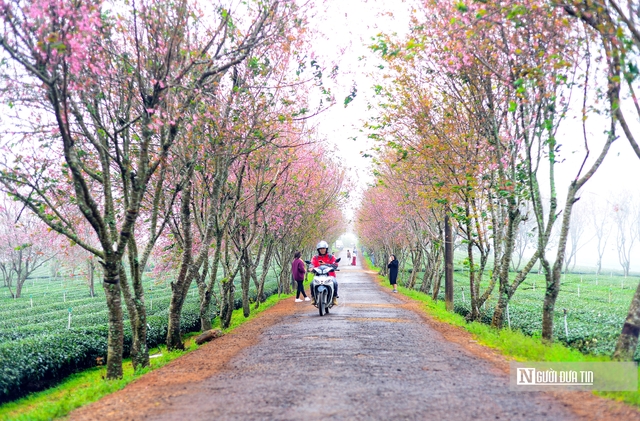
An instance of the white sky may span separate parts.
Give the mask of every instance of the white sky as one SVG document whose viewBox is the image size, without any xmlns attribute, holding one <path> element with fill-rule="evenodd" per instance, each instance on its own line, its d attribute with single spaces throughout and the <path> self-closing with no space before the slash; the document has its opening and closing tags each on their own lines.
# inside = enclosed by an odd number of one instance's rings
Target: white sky
<svg viewBox="0 0 640 421">
<path fill-rule="evenodd" d="M 403 33 L 408 30 L 409 15 L 407 3 L 403 1 L 365 0 L 326 0 L 313 20 L 312 25 L 317 26 L 320 35 L 314 40 L 313 50 L 320 56 L 337 63 L 340 69 L 338 85 L 334 90 L 338 104 L 318 117 L 318 133 L 336 146 L 339 155 L 347 168 L 350 179 L 350 194 L 354 199 L 347 212 L 348 218 L 353 216 L 353 207 L 357 207 L 359 197 L 367 183 L 374 182 L 370 169 L 370 159 L 362 157 L 362 153 L 369 150 L 373 144 L 361 131 L 364 123 L 373 113 L 367 110 L 368 103 L 372 101 L 374 80 L 369 74 L 375 71 L 374 63 L 379 62 L 367 46 L 371 44 L 371 38 L 380 33 L 398 32 Z M 345 108 L 342 101 L 350 92 L 355 81 L 358 90 L 356 99 Z"/>
</svg>

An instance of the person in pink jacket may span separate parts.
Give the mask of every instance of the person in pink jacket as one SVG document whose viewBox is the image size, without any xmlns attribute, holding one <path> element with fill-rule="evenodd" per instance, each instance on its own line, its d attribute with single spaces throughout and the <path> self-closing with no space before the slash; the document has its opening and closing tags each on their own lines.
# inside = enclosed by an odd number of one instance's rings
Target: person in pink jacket
<svg viewBox="0 0 640 421">
<path fill-rule="evenodd" d="M 301 259 L 301 252 L 295 252 L 294 259 L 292 265 L 291 271 L 293 279 L 297 282 L 297 290 L 295 302 L 300 302 L 304 301 L 299 297 L 301 293 L 305 301 L 310 301 L 310 298 L 305 293 L 303 284 L 306 272 L 305 263 Z"/>
</svg>

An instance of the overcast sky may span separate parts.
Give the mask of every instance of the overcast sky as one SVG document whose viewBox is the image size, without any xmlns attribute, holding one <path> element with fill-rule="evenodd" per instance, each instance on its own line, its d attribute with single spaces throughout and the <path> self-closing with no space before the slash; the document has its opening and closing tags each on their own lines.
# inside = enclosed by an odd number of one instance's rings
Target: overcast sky
<svg viewBox="0 0 640 421">
<path fill-rule="evenodd" d="M 313 49 L 321 57 L 338 64 L 340 69 L 338 84 L 335 88 L 336 97 L 338 104 L 317 119 L 319 134 L 335 145 L 344 165 L 348 168 L 350 193 L 354 199 L 347 211 L 348 216 L 352 216 L 352 208 L 357 205 L 359 196 L 368 183 L 373 181 L 369 165 L 370 159 L 362 157 L 362 153 L 370 149 L 372 144 L 360 130 L 373 112 L 367 110 L 367 106 L 373 99 L 372 87 L 375 83 L 370 74 L 376 71 L 375 66 L 379 61 L 368 48 L 371 43 L 371 38 L 382 32 L 387 33 L 391 32 L 406 33 L 408 28 L 409 10 L 406 2 L 399 1 L 365 0 L 327 0 L 320 6 L 317 14 L 312 21 L 312 25 L 319 34 L 314 41 Z M 358 90 L 356 99 L 345 108 L 342 102 L 349 93 L 354 83 Z"/>
</svg>

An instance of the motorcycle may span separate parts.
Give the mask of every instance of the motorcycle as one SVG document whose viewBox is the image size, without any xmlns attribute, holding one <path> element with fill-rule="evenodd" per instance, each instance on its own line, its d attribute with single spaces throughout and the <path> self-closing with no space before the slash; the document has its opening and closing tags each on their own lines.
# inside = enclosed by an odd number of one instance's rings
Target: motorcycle
<svg viewBox="0 0 640 421">
<path fill-rule="evenodd" d="M 310 270 L 314 275 L 313 281 L 311 283 L 311 288 L 316 302 L 315 306 L 318 308 L 320 316 L 322 316 L 329 313 L 329 309 L 333 306 L 334 284 L 333 282 L 335 278 L 329 275 L 330 272 L 335 271 L 339 271 L 337 263 L 341 260 L 338 258 L 335 264 L 324 264 L 317 267 L 311 267 Z M 304 261 L 310 265 L 311 261 Z"/>
</svg>

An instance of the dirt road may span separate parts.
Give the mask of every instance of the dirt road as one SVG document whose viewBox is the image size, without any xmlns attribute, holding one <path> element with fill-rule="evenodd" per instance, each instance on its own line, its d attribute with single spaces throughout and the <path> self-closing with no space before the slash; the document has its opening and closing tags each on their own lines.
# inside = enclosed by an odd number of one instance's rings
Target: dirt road
<svg viewBox="0 0 640 421">
<path fill-rule="evenodd" d="M 393 419 L 476 420 L 497 420 L 640 419 L 636 411 L 620 404 L 597 398 L 587 392 L 552 394 L 514 392 L 509 389 L 506 360 L 494 352 L 474 343 L 466 332 L 423 318 L 416 304 L 379 287 L 372 272 L 343 264 L 338 275 L 340 282 L 340 305 L 323 317 L 308 303 L 282 303 L 231 334 L 217 340 L 159 370 L 148 375 L 121 391 L 72 414 L 70 419 L 234 420 L 318 420 L 323 419 L 388 420 Z"/>
</svg>

